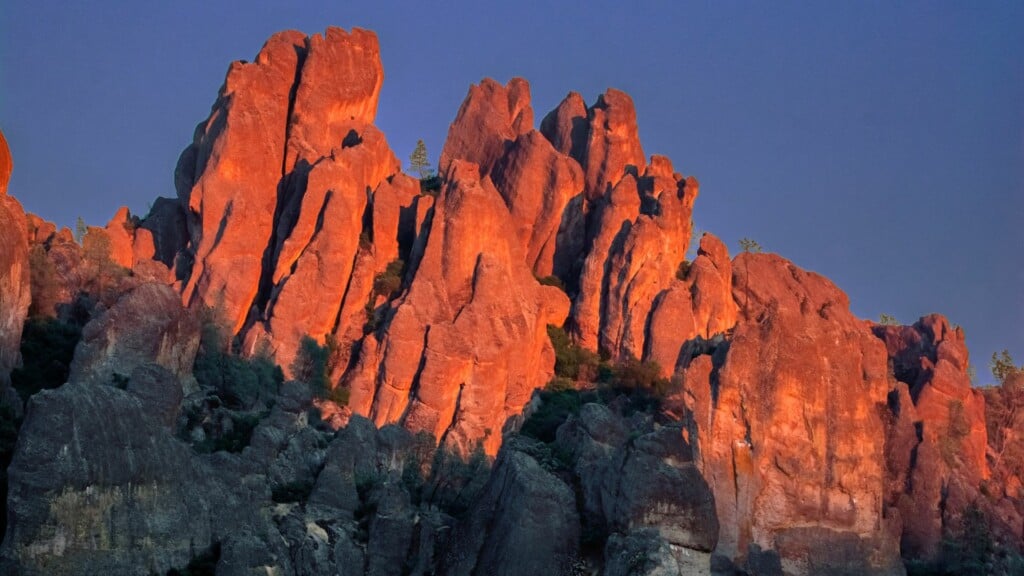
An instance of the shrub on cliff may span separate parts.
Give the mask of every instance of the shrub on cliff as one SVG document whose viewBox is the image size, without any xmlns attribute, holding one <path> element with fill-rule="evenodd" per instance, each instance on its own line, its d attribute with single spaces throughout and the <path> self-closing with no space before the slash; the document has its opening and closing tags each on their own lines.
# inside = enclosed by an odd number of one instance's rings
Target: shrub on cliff
<svg viewBox="0 0 1024 576">
<path fill-rule="evenodd" d="M 252 358 L 244 358 L 231 353 L 229 349 L 227 336 L 224 329 L 215 321 L 207 321 L 203 325 L 199 351 L 194 364 L 193 374 L 200 386 L 209 389 L 215 390 L 228 407 L 236 409 L 250 409 L 259 401 L 268 399 L 276 394 L 283 379 L 282 370 L 266 355 L 258 355 Z"/>
<path fill-rule="evenodd" d="M 12 372 L 11 376 L 12 384 L 24 401 L 40 390 L 59 387 L 68 380 L 70 366 L 76 345 L 81 338 L 82 328 L 77 323 L 61 321 L 53 318 L 40 317 L 29 319 L 25 324 L 22 336 L 21 349 L 23 365 Z"/>
<path fill-rule="evenodd" d="M 292 372 L 297 380 L 308 383 L 315 397 L 332 401 L 340 405 L 347 405 L 349 400 L 349 389 L 341 386 L 332 387 L 329 377 L 337 360 L 338 345 L 333 336 L 328 335 L 323 346 L 319 345 L 316 340 L 308 336 L 304 336 L 301 341 L 299 352 L 292 366 Z"/>
<path fill-rule="evenodd" d="M 547 327 L 548 334 L 554 348 L 556 357 L 555 372 L 557 376 L 577 381 L 593 381 L 597 379 L 602 364 L 598 355 L 571 342 L 566 332 L 558 326 L 551 325 Z"/>
</svg>

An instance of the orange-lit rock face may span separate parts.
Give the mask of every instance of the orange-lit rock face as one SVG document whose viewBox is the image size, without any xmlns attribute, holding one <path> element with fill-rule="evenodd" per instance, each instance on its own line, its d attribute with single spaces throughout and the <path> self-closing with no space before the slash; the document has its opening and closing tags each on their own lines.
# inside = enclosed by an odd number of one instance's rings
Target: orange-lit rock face
<svg viewBox="0 0 1024 576">
<path fill-rule="evenodd" d="M 0 132 L 0 195 L 6 194 L 8 184 L 13 167 L 10 151 L 6 140 L 2 132 Z"/>
<path fill-rule="evenodd" d="M 964 510 L 979 498 L 978 485 L 990 475 L 986 455 L 988 444 L 985 419 L 985 402 L 981 391 L 972 388 L 967 372 L 968 356 L 962 329 L 952 328 L 942 315 L 928 315 L 911 326 L 874 326 L 873 331 L 885 344 L 897 379 L 901 382 L 892 426 L 889 432 L 889 461 L 892 491 L 889 495 L 892 505 L 897 506 L 903 518 L 903 547 L 913 555 L 933 559 L 939 552 L 942 538 Z"/>
<path fill-rule="evenodd" d="M 485 78 L 480 84 L 471 86 L 468 94 L 450 127 L 444 147 L 440 156 L 439 167 L 441 174 L 447 172 L 451 163 L 457 159 L 477 164 L 482 174 L 488 173 L 504 152 L 505 145 L 533 128 L 533 112 L 530 102 L 529 84 L 521 78 L 512 78 L 505 87 L 490 78 Z"/>
<path fill-rule="evenodd" d="M 725 245 L 711 234 L 705 233 L 701 239 L 697 257 L 691 265 L 684 279 L 672 280 L 668 289 L 656 297 L 650 317 L 649 332 L 644 358 L 656 362 L 661 368 L 664 376 L 671 376 L 681 361 L 688 360 L 683 350 L 684 343 L 697 337 L 709 340 L 718 335 L 723 335 L 737 323 L 738 308 L 732 296 L 732 265 Z"/>
<path fill-rule="evenodd" d="M 583 188 L 583 176 L 579 165 L 572 159 L 557 152 L 539 132 L 532 130 L 516 138 L 496 164 L 491 174 L 492 180 L 511 211 L 515 236 L 524 250 L 527 263 L 538 277 L 556 276 L 567 277 L 582 248 L 583 239 L 582 214 L 578 202 L 570 208 L 569 203 L 581 195 Z"/>
<path fill-rule="evenodd" d="M 183 296 L 186 304 L 198 302 L 220 310 L 233 334 L 240 330 L 257 295 L 264 252 L 271 240 L 282 172 L 291 93 L 297 76 L 300 57 L 306 50 L 306 37 L 300 33 L 291 31 L 277 34 L 269 39 L 253 63 L 233 63 L 209 119 L 197 128 L 195 141 L 182 155 L 176 176 L 179 196 L 189 212 L 189 225 L 194 262 Z"/>
<path fill-rule="evenodd" d="M 20 343 L 23 325 L 31 302 L 31 292 L 29 268 L 29 251 L 27 221 L 22 207 L 16 199 L 6 194 L 7 183 L 12 169 L 12 162 L 6 141 L 0 131 L 0 223 L 0 276 L 0 392 L 4 391 L 9 381 L 10 371 L 20 363 Z"/>
<path fill-rule="evenodd" d="M 306 161 L 311 165 L 330 153 L 332 149 L 341 147 L 351 128 L 362 132 L 361 126 L 373 123 L 384 76 L 377 37 L 373 32 L 354 28 L 351 33 L 335 27 L 329 27 L 324 35 L 316 34 L 308 38 L 292 113 L 288 121 L 287 156 L 285 160 L 285 170 L 294 170 L 298 162 Z"/>
<path fill-rule="evenodd" d="M 731 340 L 721 343 L 711 354 L 696 357 L 686 369 L 684 380 L 696 426 L 696 446 L 702 471 L 714 491 L 721 530 L 717 552 L 744 562 L 752 544 L 779 551 L 784 567 L 804 553 L 790 548 L 803 538 L 801 531 L 809 527 L 820 541 L 812 561 L 828 563 L 830 553 L 841 559 L 840 547 L 866 558 L 857 570 L 883 571 L 898 565 L 898 550 L 883 518 L 883 440 L 885 432 L 881 416 L 890 386 L 884 346 L 849 311 L 847 297 L 823 277 L 799 269 L 775 255 L 741 254 L 733 263 L 733 298 L 739 306 L 739 320 Z M 787 572 L 802 573 L 797 565 Z"/>
<path fill-rule="evenodd" d="M 283 32 L 270 39 L 252 64 L 235 63 L 229 71 L 225 86 L 209 120 L 198 129 L 195 143 L 183 153 L 176 177 L 182 202 L 187 202 L 194 264 L 183 294 L 187 304 L 198 300 L 221 311 L 232 332 L 239 333 L 247 319 L 290 325 L 273 341 L 287 369 L 303 333 L 322 340 L 333 328 L 355 252 L 368 195 L 384 178 L 398 171 L 399 165 L 381 133 L 372 126 L 383 76 L 376 36 L 372 32 L 331 28 L 323 35 L 305 36 L 297 32 Z"/>
<path fill-rule="evenodd" d="M 321 341 L 334 331 L 348 288 L 363 229 L 362 222 L 370 199 L 366 191 L 374 189 L 389 175 L 399 171 L 398 163 L 381 133 L 371 125 L 365 125 L 357 144 L 334 150 L 331 156 L 318 162 L 306 177 L 306 186 L 298 212 L 298 220 L 279 250 L 274 278 L 274 295 L 266 313 L 277 360 L 283 367 L 290 367 L 295 358 L 302 337 L 308 335 Z M 365 297 L 356 303 L 365 306 Z"/>
<path fill-rule="evenodd" d="M 127 207 L 121 207 L 107 224 L 104 230 L 109 239 L 111 261 L 125 268 L 132 268 L 134 263 L 134 227 L 131 221 L 131 216 Z"/>
<path fill-rule="evenodd" d="M 480 178 L 477 165 L 456 160 L 449 168 L 449 179 L 430 220 L 430 232 L 407 294 L 398 301 L 393 319 L 379 339 L 371 335 L 363 344 L 364 351 L 351 378 L 353 411 L 361 413 L 367 411 L 378 424 L 400 421 L 413 430 L 430 432 L 457 450 L 468 451 L 479 440 L 488 454 L 496 453 L 507 418 L 519 412 L 535 388 L 542 386 L 552 375 L 553 351 L 546 334 L 546 324 L 561 324 L 568 310 L 568 301 L 558 289 L 539 285 L 524 261 L 523 254 L 510 225 L 509 211 L 488 178 Z"/>
</svg>

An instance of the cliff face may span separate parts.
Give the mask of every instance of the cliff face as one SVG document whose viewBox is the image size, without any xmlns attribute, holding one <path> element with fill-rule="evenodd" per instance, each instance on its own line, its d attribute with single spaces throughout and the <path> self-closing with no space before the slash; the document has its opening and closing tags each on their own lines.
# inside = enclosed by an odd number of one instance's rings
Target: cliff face
<svg viewBox="0 0 1024 576">
<path fill-rule="evenodd" d="M 572 92 L 535 127 L 528 82 L 474 84 L 452 122 L 439 164 L 439 189 L 406 175 L 374 120 L 383 74 L 377 39 L 372 32 L 331 28 L 320 36 L 285 31 L 270 38 L 252 63 L 233 63 L 208 119 L 199 124 L 175 171 L 176 199 L 158 199 L 144 220 L 121 208 L 104 228 L 90 227 L 79 246 L 70 233 L 29 214 L 4 192 L 10 157 L 0 145 L 0 216 L 19 225 L 0 228 L 0 379 L 15 365 L 31 290 L 33 314 L 66 317 L 84 297 L 92 307 L 65 387 L 32 397 L 11 472 L 10 527 L 1 557 L 14 568 L 61 573 L 140 566 L 161 572 L 186 562 L 197 550 L 219 549 L 218 574 L 348 572 L 379 574 L 549 573 L 599 567 L 609 573 L 902 574 L 900 557 L 934 559 L 972 506 L 982 506 L 1020 545 L 1021 469 L 1001 455 L 1019 448 L 1023 419 L 1009 414 L 997 427 L 1002 452 L 995 464 L 988 444 L 984 398 L 970 387 L 963 334 L 937 315 L 905 327 L 874 326 L 852 316 L 846 295 L 826 279 L 775 255 L 742 254 L 732 260 L 723 242 L 705 233 L 692 262 L 686 260 L 699 184 L 662 156 L 644 156 L 631 97 L 611 88 L 590 105 Z M 661 409 L 635 408 L 636 399 L 594 381 L 537 394 L 555 375 L 556 352 L 547 331 L 553 324 L 613 375 L 619 365 L 645 366 L 667 382 Z M 279 382 L 216 346 L 277 363 L 287 378 L 306 378 L 310 341 L 329 350 L 323 384 L 348 406 L 314 398 L 307 382 Z M 231 343 L 210 344 L 201 318 L 216 318 Z M 43 461 L 67 451 L 67 467 Z"/>
<path fill-rule="evenodd" d="M 20 364 L 20 345 L 22 330 L 31 299 L 28 235 L 25 213 L 17 200 L 7 194 L 7 186 L 13 165 L 6 139 L 0 131 L 0 223 L 0 274 L 0 393 L 6 394 L 11 370 Z"/>
</svg>

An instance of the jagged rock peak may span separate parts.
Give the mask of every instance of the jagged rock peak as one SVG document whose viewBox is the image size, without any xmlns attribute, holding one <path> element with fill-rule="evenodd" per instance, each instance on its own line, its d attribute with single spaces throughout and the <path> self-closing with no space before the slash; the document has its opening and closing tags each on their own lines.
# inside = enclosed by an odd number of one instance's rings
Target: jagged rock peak
<svg viewBox="0 0 1024 576">
<path fill-rule="evenodd" d="M 530 84 L 522 78 L 513 78 L 504 86 L 492 79 L 486 78 L 477 85 L 472 85 L 455 118 L 449 128 L 447 139 L 441 154 L 439 165 L 441 173 L 446 173 L 453 160 L 459 159 L 477 164 L 482 174 L 488 173 L 504 152 L 505 144 L 516 139 L 516 137 L 533 129 L 533 110 L 530 103 Z"/>
<path fill-rule="evenodd" d="M 7 187 L 13 167 L 13 164 L 8 144 L 1 130 L 0 132 L 0 195 L 6 194 Z"/>
<path fill-rule="evenodd" d="M 377 38 L 372 32 L 356 29 L 350 33 L 330 27 L 325 34 L 308 37 L 296 31 L 279 32 L 268 40 L 253 63 L 235 62 L 229 69 L 226 80 L 208 120 L 198 126 L 194 142 L 182 154 L 175 176 L 179 196 L 186 207 L 193 268 L 187 272 L 182 296 L 187 304 L 198 302 L 220 310 L 232 333 L 238 334 L 248 322 L 260 319 L 273 293 L 275 261 L 306 206 L 306 182 L 320 163 L 345 164 L 343 150 L 360 146 L 371 130 L 383 77 Z M 398 171 L 398 163 L 381 136 L 373 138 L 385 152 L 376 155 L 375 168 L 361 167 L 371 190 L 385 177 Z M 311 209 L 319 211 L 326 199 Z"/>
<path fill-rule="evenodd" d="M 2 395 L 5 391 L 11 370 L 20 364 L 20 343 L 23 326 L 31 300 L 29 265 L 27 220 L 21 204 L 13 197 L 6 194 L 7 185 L 13 165 L 8 147 L 2 132 L 0 132 L 0 288 L 0 404 L 4 403 Z"/>
</svg>

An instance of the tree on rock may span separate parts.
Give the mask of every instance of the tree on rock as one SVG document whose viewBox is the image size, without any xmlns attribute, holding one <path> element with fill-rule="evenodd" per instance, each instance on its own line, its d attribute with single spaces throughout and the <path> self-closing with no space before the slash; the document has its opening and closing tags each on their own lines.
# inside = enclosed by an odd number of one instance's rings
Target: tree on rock
<svg viewBox="0 0 1024 576">
<path fill-rule="evenodd" d="M 414 149 L 409 158 L 409 171 L 414 174 L 418 175 L 421 180 L 430 178 L 434 175 L 434 171 L 429 161 L 427 150 L 423 140 L 419 139 Z"/>
</svg>

